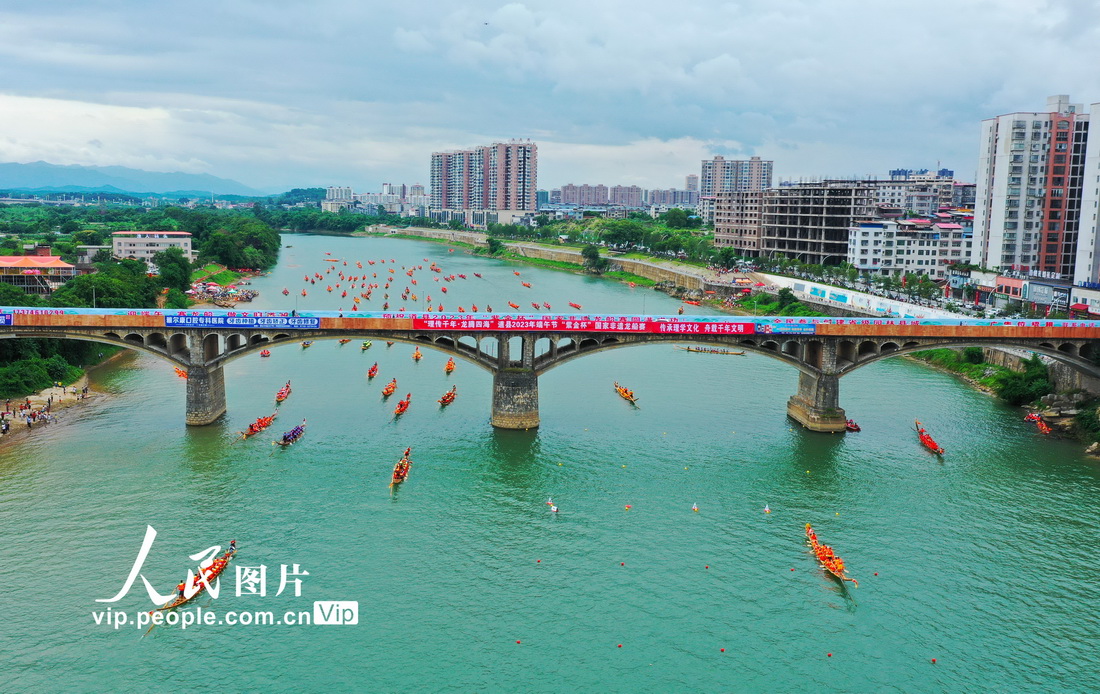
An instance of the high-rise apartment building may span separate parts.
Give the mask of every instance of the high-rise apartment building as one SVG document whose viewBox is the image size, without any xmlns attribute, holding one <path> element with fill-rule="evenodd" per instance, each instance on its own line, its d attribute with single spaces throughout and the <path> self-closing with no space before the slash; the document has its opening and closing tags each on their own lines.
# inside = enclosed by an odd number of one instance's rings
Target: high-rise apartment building
<svg viewBox="0 0 1100 694">
<path fill-rule="evenodd" d="M 507 143 L 497 143 L 468 150 L 432 153 L 431 162 L 431 206 L 433 210 L 532 211 L 537 210 L 537 143 L 512 141 Z"/>
<path fill-rule="evenodd" d="M 644 203 L 644 190 L 638 186 L 634 185 L 628 186 L 617 185 L 609 188 L 609 204 L 629 208 L 641 208 Z"/>
<path fill-rule="evenodd" d="M 699 189 L 700 196 L 712 196 L 725 191 L 763 190 L 771 187 L 772 181 L 773 162 L 763 160 L 755 156 L 748 160 L 727 160 L 720 156 L 716 156 L 711 160 L 703 160 Z"/>
<path fill-rule="evenodd" d="M 571 183 L 561 186 L 561 203 L 585 206 L 607 206 L 609 199 L 609 192 L 607 186 L 602 184 L 593 185 L 587 184 L 576 185 Z"/>
<path fill-rule="evenodd" d="M 352 201 L 354 198 L 354 192 L 351 187 L 331 186 L 326 189 L 326 200 L 333 201 Z"/>
<path fill-rule="evenodd" d="M 1089 201 L 1096 201 L 1094 190 L 1098 164 L 1097 145 L 1089 143 L 1089 115 L 1081 104 L 1071 104 L 1068 95 L 1049 96 L 1045 111 L 1011 113 L 982 121 L 975 206 L 975 263 L 993 269 L 1068 279 L 1078 273 L 1077 281 L 1097 281 L 1097 247 L 1095 209 L 1085 209 L 1085 220 L 1082 216 L 1084 192 L 1089 189 Z"/>
<path fill-rule="evenodd" d="M 728 191 L 715 196 L 714 229 L 716 246 L 728 246 L 734 248 L 740 256 L 759 257 L 761 249 L 761 215 L 765 191 Z"/>
<path fill-rule="evenodd" d="M 705 224 L 714 224 L 716 216 L 717 197 L 720 193 L 729 192 L 760 191 L 770 188 L 772 184 L 773 163 L 754 156 L 747 160 L 727 160 L 720 156 L 716 156 L 711 160 L 703 160 L 699 186 L 697 210 Z"/>
<path fill-rule="evenodd" d="M 699 176 L 694 174 L 688 174 L 685 179 L 685 189 L 689 191 L 699 191 Z"/>
<path fill-rule="evenodd" d="M 667 189 L 661 190 L 656 189 L 648 191 L 647 196 L 648 205 L 663 205 L 693 207 L 698 203 L 699 197 L 696 191 L 673 189 Z"/>
</svg>

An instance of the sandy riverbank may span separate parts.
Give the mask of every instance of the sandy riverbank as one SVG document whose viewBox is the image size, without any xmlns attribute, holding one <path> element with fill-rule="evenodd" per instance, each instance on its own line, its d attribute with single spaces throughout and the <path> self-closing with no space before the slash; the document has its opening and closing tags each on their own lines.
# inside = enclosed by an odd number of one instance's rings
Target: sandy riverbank
<svg viewBox="0 0 1100 694">
<path fill-rule="evenodd" d="M 7 435 L 0 435 L 0 446 L 29 437 L 42 428 L 63 425 L 65 418 L 65 411 L 74 407 L 82 407 L 108 396 L 106 392 L 96 389 L 90 382 L 89 373 L 127 354 L 127 350 L 122 350 L 96 365 L 87 368 L 83 376 L 75 382 L 64 387 L 51 387 L 25 397 L 5 399 L 0 405 L 9 405 L 2 409 L 8 413 L 4 416 L 10 423 L 10 429 Z M 33 410 L 43 410 L 48 404 L 53 418 L 51 423 L 38 422 L 27 428 L 24 413 L 19 413 L 19 404 L 29 402 Z M 82 391 L 86 386 L 88 389 L 86 394 Z M 72 393 L 75 386 L 76 394 Z"/>
</svg>

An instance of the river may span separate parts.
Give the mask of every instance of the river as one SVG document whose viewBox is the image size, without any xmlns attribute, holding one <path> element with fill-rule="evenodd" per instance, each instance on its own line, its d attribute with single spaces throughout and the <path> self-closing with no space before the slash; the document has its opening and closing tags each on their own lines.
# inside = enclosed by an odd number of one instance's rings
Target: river
<svg viewBox="0 0 1100 694">
<path fill-rule="evenodd" d="M 375 340 L 369 351 L 331 341 L 276 347 L 268 360 L 251 354 L 226 366 L 228 415 L 209 427 L 184 427 L 184 384 L 163 361 L 137 354 L 94 372 L 95 385 L 114 395 L 64 412 L 60 423 L 0 448 L 0 540 L 4 549 L 0 690 L 170 690 L 387 691 L 1094 691 L 1100 688 L 1096 596 L 1100 469 L 1075 443 L 1040 438 L 1022 414 L 946 375 L 900 358 L 874 363 L 841 380 L 841 403 L 864 430 L 844 437 L 807 433 L 785 417 L 785 400 L 796 391 L 797 371 L 768 357 L 696 355 L 663 344 L 629 347 L 573 360 L 539 377 L 542 426 L 536 432 L 497 431 L 488 424 L 492 377 L 467 361 L 445 376 L 446 356 L 427 348 L 417 364 L 408 345 Z M 350 302 L 316 284 L 302 298 L 303 275 L 361 261 L 369 274 L 403 266 L 423 265 L 414 292 L 447 306 L 578 302 L 591 312 L 674 313 L 679 302 L 654 290 L 472 256 L 427 241 L 287 235 L 279 267 L 255 283 L 258 308 L 349 308 Z M 210 625 L 141 629 L 96 623 L 93 614 L 110 607 L 131 617 L 152 607 L 140 578 L 118 603 L 96 603 L 120 591 L 149 524 L 159 533 L 140 573 L 165 595 L 193 563 L 187 556 L 234 538 L 241 547 L 216 600 L 204 594 L 179 612 L 308 611 L 316 601 L 358 601 L 358 625 Z M 861 586 L 842 588 L 817 567 L 803 540 L 806 521 L 841 555 Z M 295 387 L 268 433 L 236 443 L 234 434 L 272 409 L 273 393 L 289 378 Z M 266 567 L 267 596 L 235 594 L 237 567 Z M 414 401 L 397 421 L 379 390 L 393 376 Z M 942 461 L 921 449 L 911 428 L 918 417 L 948 452 Z M 413 448 L 410 480 L 391 494 L 389 472 L 407 445 Z M 270 442 L 306 417 L 306 438 L 285 450 Z M 424 259 L 470 279 L 450 282 L 445 298 Z M 309 574 L 277 596 L 284 564 Z M 614 380 L 636 391 L 638 408 L 615 396 Z M 434 402 L 455 383 L 457 402 L 443 410 Z M 380 377 L 368 383 L 365 372 L 377 360 Z"/>
</svg>

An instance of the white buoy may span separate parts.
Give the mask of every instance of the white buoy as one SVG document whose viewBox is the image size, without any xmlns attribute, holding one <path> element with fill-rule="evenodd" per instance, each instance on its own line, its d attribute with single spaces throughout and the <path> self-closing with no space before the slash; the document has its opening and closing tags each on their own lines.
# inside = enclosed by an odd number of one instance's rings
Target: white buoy
<svg viewBox="0 0 1100 694">
<path fill-rule="evenodd" d="M 558 511 L 558 507 L 555 505 L 551 505 L 550 510 L 552 511 L 550 512 L 557 513 Z"/>
<path fill-rule="evenodd" d="M 694 504 L 694 502 L 692 508 L 693 512 L 698 512 L 699 508 L 698 510 L 697 504 Z"/>
<path fill-rule="evenodd" d="M 766 504 L 763 510 L 766 514 L 771 512 L 769 506 Z"/>
</svg>

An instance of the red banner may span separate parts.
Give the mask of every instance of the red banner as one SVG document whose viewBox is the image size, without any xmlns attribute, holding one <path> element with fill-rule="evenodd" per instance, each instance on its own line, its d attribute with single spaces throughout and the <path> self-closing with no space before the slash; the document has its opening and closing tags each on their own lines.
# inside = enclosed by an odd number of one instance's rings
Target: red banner
<svg viewBox="0 0 1100 694">
<path fill-rule="evenodd" d="M 629 317 L 618 318 L 582 317 L 575 318 L 559 317 L 516 316 L 512 317 L 470 318 L 429 318 L 417 317 L 412 320 L 413 329 L 451 329 L 467 331 L 501 331 L 604 332 L 664 334 L 743 334 L 750 335 L 754 333 L 754 324 L 748 323 L 679 321 L 671 319 L 661 320 L 642 320 Z"/>
</svg>

